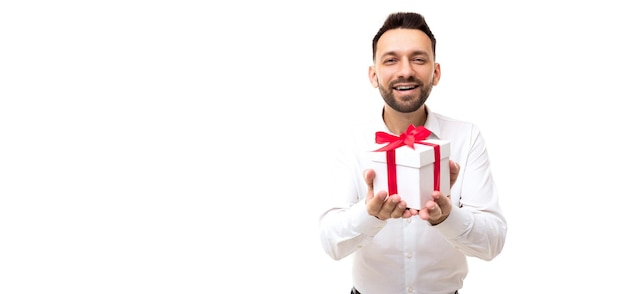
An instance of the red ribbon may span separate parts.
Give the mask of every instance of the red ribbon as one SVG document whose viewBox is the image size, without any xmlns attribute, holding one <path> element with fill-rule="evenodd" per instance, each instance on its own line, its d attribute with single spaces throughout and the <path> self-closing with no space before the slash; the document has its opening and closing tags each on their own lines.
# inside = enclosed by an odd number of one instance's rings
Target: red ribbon
<svg viewBox="0 0 626 294">
<path fill-rule="evenodd" d="M 431 131 L 421 126 L 417 127 L 411 124 L 404 133 L 397 136 L 383 132 L 376 132 L 376 143 L 386 143 L 388 144 L 374 151 L 377 152 L 386 151 L 388 183 L 388 195 L 397 194 L 397 180 L 395 154 L 395 149 L 396 149 L 402 146 L 407 146 L 415 150 L 414 144 L 419 144 L 431 146 L 434 148 L 435 155 L 434 168 L 434 190 L 438 191 L 440 188 L 440 147 L 438 144 L 423 142 L 431 133 Z"/>
</svg>

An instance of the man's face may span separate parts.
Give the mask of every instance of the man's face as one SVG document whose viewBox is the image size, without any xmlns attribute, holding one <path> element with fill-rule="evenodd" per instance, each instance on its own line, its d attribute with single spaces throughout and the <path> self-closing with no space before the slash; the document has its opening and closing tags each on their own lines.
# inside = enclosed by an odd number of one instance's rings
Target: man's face
<svg viewBox="0 0 626 294">
<path fill-rule="evenodd" d="M 369 76 L 372 86 L 378 87 L 382 97 L 389 106 L 398 112 L 407 113 L 416 111 L 425 103 L 434 85 L 438 83 L 440 75 L 440 67 L 435 61 L 434 54 L 431 41 L 426 34 L 419 30 L 411 29 L 394 29 L 386 32 L 382 35 L 377 44 L 377 50 L 374 65 L 369 67 Z"/>
</svg>

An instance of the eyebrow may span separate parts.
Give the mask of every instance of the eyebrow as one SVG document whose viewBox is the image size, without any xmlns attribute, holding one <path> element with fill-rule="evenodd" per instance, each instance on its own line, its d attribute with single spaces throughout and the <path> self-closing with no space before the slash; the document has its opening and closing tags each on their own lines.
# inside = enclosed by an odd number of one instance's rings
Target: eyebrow
<svg viewBox="0 0 626 294">
<path fill-rule="evenodd" d="M 412 56 L 418 55 L 422 55 L 429 56 L 428 52 L 423 50 L 416 50 L 411 53 Z M 399 54 L 394 51 L 387 51 L 389 52 L 384 52 L 381 56 L 381 57 L 390 56 L 398 56 Z"/>
</svg>

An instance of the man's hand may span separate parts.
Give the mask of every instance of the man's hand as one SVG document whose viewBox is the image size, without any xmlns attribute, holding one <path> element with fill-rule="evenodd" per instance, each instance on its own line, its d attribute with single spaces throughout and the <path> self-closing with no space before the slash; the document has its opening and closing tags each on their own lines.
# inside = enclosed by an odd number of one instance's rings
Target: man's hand
<svg viewBox="0 0 626 294">
<path fill-rule="evenodd" d="M 381 191 L 375 194 L 373 190 L 373 183 L 375 175 L 374 170 L 369 169 L 364 172 L 364 178 L 368 188 L 366 203 L 365 201 L 367 212 L 371 215 L 376 217 L 382 220 L 386 220 L 390 218 L 408 218 L 417 215 L 418 211 L 415 209 L 407 209 L 407 203 L 401 199 L 399 195 L 395 194 L 387 197 L 387 192 Z"/>
<path fill-rule="evenodd" d="M 428 201 L 423 209 L 419 210 L 419 215 L 421 219 L 429 221 L 432 225 L 436 225 L 442 222 L 447 218 L 450 213 L 452 209 L 452 202 L 449 196 L 445 196 L 439 191 L 434 191 L 432 194 L 433 200 Z"/>
</svg>

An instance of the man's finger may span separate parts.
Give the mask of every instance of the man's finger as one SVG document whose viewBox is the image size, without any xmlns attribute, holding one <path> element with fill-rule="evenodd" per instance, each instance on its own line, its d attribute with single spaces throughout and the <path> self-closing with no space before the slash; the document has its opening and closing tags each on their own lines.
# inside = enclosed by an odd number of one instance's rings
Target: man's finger
<svg viewBox="0 0 626 294">
<path fill-rule="evenodd" d="M 366 169 L 368 170 L 365 170 L 363 175 L 367 186 L 368 186 L 368 190 L 374 191 L 373 190 L 373 183 L 375 175 L 375 174 L 374 170 L 370 169 Z"/>
<path fill-rule="evenodd" d="M 460 172 L 460 166 L 458 163 L 451 160 L 449 160 L 450 174 L 450 187 L 452 187 L 456 181 Z"/>
</svg>

